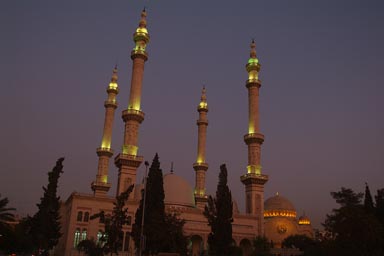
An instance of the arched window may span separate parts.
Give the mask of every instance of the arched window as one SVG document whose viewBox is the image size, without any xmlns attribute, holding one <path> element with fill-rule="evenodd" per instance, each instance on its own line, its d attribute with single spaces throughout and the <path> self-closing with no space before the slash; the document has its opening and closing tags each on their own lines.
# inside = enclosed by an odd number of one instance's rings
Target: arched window
<svg viewBox="0 0 384 256">
<path fill-rule="evenodd" d="M 83 229 L 82 233 L 81 234 L 81 240 L 85 240 L 87 237 L 87 229 Z"/>
<path fill-rule="evenodd" d="M 103 234 L 102 230 L 99 230 L 97 234 L 97 243 L 102 242 L 100 240 L 102 239 L 103 235 Z"/>
<path fill-rule="evenodd" d="M 82 221 L 83 216 L 83 212 L 81 211 L 79 211 L 77 215 L 77 221 L 80 222 Z"/>
<path fill-rule="evenodd" d="M 75 231 L 74 236 L 74 247 L 78 247 L 77 246 L 80 241 L 80 230 L 78 227 Z"/>
<path fill-rule="evenodd" d="M 89 212 L 85 212 L 84 215 L 84 222 L 88 222 L 89 220 Z"/>
</svg>

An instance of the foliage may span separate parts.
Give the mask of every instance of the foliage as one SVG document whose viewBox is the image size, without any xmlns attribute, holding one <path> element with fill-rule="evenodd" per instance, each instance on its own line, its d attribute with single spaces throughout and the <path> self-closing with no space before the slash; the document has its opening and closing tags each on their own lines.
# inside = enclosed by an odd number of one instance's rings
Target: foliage
<svg viewBox="0 0 384 256">
<path fill-rule="evenodd" d="M 105 253 L 113 253 L 118 254 L 118 251 L 122 249 L 123 235 L 123 227 L 127 222 L 129 217 L 128 213 L 128 209 L 125 207 L 125 203 L 133 189 L 134 185 L 131 185 L 128 189 L 116 197 L 112 214 L 107 214 L 103 211 L 100 212 L 91 216 L 91 219 L 99 218 L 104 220 L 104 230 L 103 239 L 105 239 L 105 243 L 103 246 L 101 251 Z M 93 246 L 88 242 L 86 242 L 85 246 Z"/>
<path fill-rule="evenodd" d="M 34 246 L 32 237 L 29 232 L 31 225 L 31 216 L 23 219 L 11 229 L 7 229 L 0 238 L 0 249 L 3 250 L 9 254 L 14 253 L 21 254 L 25 254 L 29 253 L 30 254 L 33 250 Z"/>
<path fill-rule="evenodd" d="M 4 232 L 10 228 L 8 222 L 14 221 L 14 214 L 10 212 L 15 211 L 15 208 L 11 208 L 7 207 L 9 201 L 7 197 L 3 198 L 1 198 L 1 193 L 0 196 L 0 235 Z"/>
<path fill-rule="evenodd" d="M 156 254 L 160 252 L 176 252 L 182 255 L 186 253 L 187 240 L 183 233 L 184 221 L 178 219 L 176 215 L 165 213 L 164 197 L 165 197 L 163 185 L 163 177 L 158 155 L 156 154 L 149 169 L 148 177 L 146 183 L 146 188 L 143 192 L 139 207 L 135 215 L 135 221 L 132 227 L 132 236 L 134 240 L 136 248 L 140 248 L 140 241 L 141 227 L 143 212 L 143 203 L 144 193 L 146 193 L 146 198 L 144 216 L 144 227 L 143 234 L 145 238 L 144 254 Z"/>
<path fill-rule="evenodd" d="M 285 248 L 297 248 L 304 252 L 304 255 L 309 256 L 318 256 L 327 255 L 319 241 L 315 241 L 315 240 L 305 235 L 292 235 L 287 237 L 287 238 L 283 240 L 282 245 Z"/>
<path fill-rule="evenodd" d="M 367 213 L 374 213 L 374 205 L 373 201 L 368 184 L 366 183 L 365 193 L 364 198 L 364 207 Z"/>
<path fill-rule="evenodd" d="M 39 247 L 37 248 L 46 251 L 46 252 L 54 247 L 58 242 L 62 234 L 60 231 L 61 227 L 59 222 L 60 218 L 59 211 L 60 205 L 59 200 L 61 199 L 57 195 L 58 180 L 62 171 L 63 167 L 62 163 L 64 160 L 64 158 L 59 158 L 56 163 L 55 167 L 48 174 L 48 186 L 43 188 L 44 194 L 40 201 L 38 205 L 38 211 L 32 218 L 31 228 L 30 233 L 35 243 Z"/>
<path fill-rule="evenodd" d="M 225 255 L 229 252 L 232 240 L 232 227 L 233 217 L 232 219 L 233 210 L 232 212 L 233 206 L 231 193 L 227 184 L 227 169 L 224 163 L 220 168 L 219 180 L 216 193 L 216 199 L 209 196 L 208 201 L 208 205 L 205 206 L 204 215 L 208 219 L 208 224 L 211 228 L 211 231 L 208 237 L 209 251 L 209 255 Z"/>
<path fill-rule="evenodd" d="M 382 246 L 383 242 L 382 231 L 383 227 L 377 218 L 372 214 L 366 211 L 366 209 L 362 203 L 363 193 L 355 193 L 352 189 L 342 188 L 340 192 L 331 192 L 332 196 L 340 206 L 338 209 L 333 209 L 332 213 L 326 216 L 326 220 L 324 224 L 325 230 L 331 234 L 331 240 L 327 242 L 329 246 L 327 255 L 383 255 Z"/>
<path fill-rule="evenodd" d="M 269 240 L 264 236 L 258 236 L 254 239 L 253 244 L 254 250 L 252 254 L 252 255 L 256 256 L 271 256 L 270 250 L 273 246 Z"/>
<path fill-rule="evenodd" d="M 80 241 L 78 245 L 77 244 L 77 248 L 79 251 L 83 251 L 86 255 L 93 256 L 103 256 L 104 254 L 104 249 L 100 244 L 96 242 L 92 239 L 89 240 L 87 239 Z"/>
</svg>

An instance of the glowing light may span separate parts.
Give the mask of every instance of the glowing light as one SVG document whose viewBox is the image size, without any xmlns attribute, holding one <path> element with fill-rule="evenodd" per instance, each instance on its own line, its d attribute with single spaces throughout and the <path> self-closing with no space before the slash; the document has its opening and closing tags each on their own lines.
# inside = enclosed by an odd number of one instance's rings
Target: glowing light
<svg viewBox="0 0 384 256">
<path fill-rule="evenodd" d="M 138 27 L 136 31 L 136 33 L 143 34 L 148 34 L 148 32 L 146 28 L 142 27 Z"/>
<path fill-rule="evenodd" d="M 118 84 L 113 82 L 112 81 L 109 85 L 109 89 L 117 89 L 118 88 Z"/>
<path fill-rule="evenodd" d="M 200 102 L 199 107 L 200 108 L 207 108 L 208 106 L 207 102 L 202 102 L 204 101 Z"/>
<path fill-rule="evenodd" d="M 259 175 L 261 175 L 261 165 L 248 165 L 247 168 L 247 173 L 253 173 Z"/>
<path fill-rule="evenodd" d="M 103 183 L 107 183 L 108 181 L 108 176 L 107 175 L 103 175 L 101 180 L 102 180 Z"/>
<path fill-rule="evenodd" d="M 111 145 L 111 142 L 106 140 L 103 140 L 101 144 L 101 148 L 106 149 L 110 149 Z"/>
<path fill-rule="evenodd" d="M 296 213 L 295 211 L 285 210 L 268 210 L 264 212 L 264 216 L 265 218 L 276 217 L 283 217 L 296 218 Z"/>
<path fill-rule="evenodd" d="M 126 154 L 135 156 L 137 155 L 138 147 L 133 145 L 124 145 L 123 148 L 123 154 Z"/>
<path fill-rule="evenodd" d="M 250 134 L 255 133 L 254 126 L 254 125 L 250 123 L 249 125 L 248 132 Z"/>
<path fill-rule="evenodd" d="M 255 65 L 259 63 L 257 62 L 259 62 L 257 58 L 251 58 L 248 60 L 248 64 L 251 65 Z"/>
</svg>

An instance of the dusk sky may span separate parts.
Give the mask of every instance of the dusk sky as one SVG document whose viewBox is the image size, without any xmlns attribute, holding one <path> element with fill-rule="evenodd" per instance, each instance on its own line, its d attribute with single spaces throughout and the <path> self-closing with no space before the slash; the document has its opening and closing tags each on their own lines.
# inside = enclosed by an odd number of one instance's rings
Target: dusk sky
<svg viewBox="0 0 384 256">
<path fill-rule="evenodd" d="M 64 201 L 74 191 L 91 193 L 90 183 L 95 179 L 97 168 L 96 148 L 100 146 L 104 120 L 104 101 L 107 97 L 106 90 L 114 65 L 118 63 L 120 92 L 117 98 L 119 106 L 115 115 L 112 146 L 116 154 L 121 151 L 124 124 L 120 114 L 128 105 L 132 63 L 130 53 L 134 46 L 132 35 L 138 25 L 142 8 L 147 7 L 147 27 L 151 38 L 147 48 L 149 58 L 145 66 L 141 106 L 146 117 L 139 130 L 139 152 L 148 162 L 158 152 L 163 172 L 167 173 L 174 161 L 174 171 L 194 185 L 194 171 L 191 165 L 196 161 L 197 147 L 197 109 L 203 84 L 207 87 L 208 112 L 207 159 L 209 166 L 207 174 L 207 190 L 211 195 L 216 191 L 220 163 L 227 163 L 230 190 L 240 209 L 244 211 L 244 188 L 239 177 L 246 173 L 247 149 L 242 137 L 247 133 L 248 107 L 245 65 L 249 57 L 250 43 L 254 37 L 258 57 L 261 64 L 260 115 L 261 132 L 266 136 L 262 151 L 263 173 L 269 175 L 269 181 L 265 186 L 265 199 L 278 193 L 290 199 L 300 216 L 304 210 L 318 229 L 326 216 L 336 205 L 330 194 L 343 186 L 362 192 L 367 181 L 373 194 L 384 185 L 384 82 L 384 1 L 140 1 L 26 1 L 0 1 L 0 77 L 1 95 L 0 192 L 22 216 L 36 213 L 36 204 L 43 193 L 41 187 L 47 184 L 47 172 L 51 170 L 58 158 L 64 156 L 64 172 L 59 181 L 59 194 Z M 109 175 L 113 185 L 109 194 L 114 195 L 116 191 L 117 169 L 111 161 Z M 144 167 L 143 163 L 138 172 L 138 182 L 143 175 Z"/>
</svg>

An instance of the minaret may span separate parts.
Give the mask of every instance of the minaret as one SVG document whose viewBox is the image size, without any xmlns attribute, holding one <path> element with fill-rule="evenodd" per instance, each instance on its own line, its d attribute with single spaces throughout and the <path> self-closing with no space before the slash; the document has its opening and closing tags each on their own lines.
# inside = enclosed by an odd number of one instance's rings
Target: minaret
<svg viewBox="0 0 384 256">
<path fill-rule="evenodd" d="M 144 71 L 144 64 L 148 57 L 146 50 L 146 47 L 150 37 L 146 28 L 146 12 L 144 8 L 141 14 L 141 19 L 138 27 L 133 35 L 133 39 L 135 43 L 135 46 L 131 53 L 131 58 L 133 62 L 131 83 L 129 103 L 127 109 L 123 111 L 122 116 L 125 123 L 125 129 L 122 153 L 116 156 L 115 163 L 118 168 L 118 180 L 117 193 L 118 195 L 127 189 L 132 184 L 135 182 L 137 169 L 143 161 L 143 157 L 137 155 L 138 147 L 138 138 L 139 126 L 144 119 L 144 114 L 141 110 L 141 97 L 142 83 Z M 134 196 L 132 192 L 130 197 Z"/>
<path fill-rule="evenodd" d="M 96 177 L 96 181 L 92 182 L 91 187 L 94 192 L 94 196 L 105 196 L 112 185 L 108 181 L 108 174 L 109 160 L 113 153 L 111 146 L 112 129 L 115 109 L 117 108 L 116 95 L 118 94 L 117 73 L 117 66 L 115 66 L 109 86 L 107 87 L 108 99 L 104 102 L 105 110 L 105 115 L 103 135 L 101 145 L 96 151 L 99 158 L 98 163 L 98 171 Z"/>
<path fill-rule="evenodd" d="M 241 182 L 245 185 L 246 203 L 246 213 L 257 216 L 258 223 L 259 235 L 263 235 L 263 223 L 264 201 L 264 185 L 268 180 L 268 176 L 261 174 L 261 159 L 260 155 L 261 151 L 261 145 L 264 140 L 264 135 L 260 133 L 259 126 L 259 105 L 258 107 L 259 90 L 261 86 L 261 82 L 258 78 L 258 74 L 260 70 L 260 65 L 256 56 L 255 43 L 252 39 L 250 57 L 246 66 L 246 69 L 248 73 L 248 79 L 246 82 L 246 86 L 248 90 L 249 108 L 249 115 L 248 134 L 244 135 L 244 140 L 248 147 L 248 160 L 247 173 L 241 176 Z"/>
<path fill-rule="evenodd" d="M 203 88 L 200 102 L 197 109 L 199 113 L 199 119 L 197 120 L 198 132 L 198 140 L 197 157 L 197 161 L 192 165 L 196 173 L 195 190 L 195 198 L 196 206 L 201 209 L 204 209 L 207 201 L 207 197 L 205 193 L 205 174 L 208 168 L 208 165 L 205 160 L 206 135 L 207 131 L 208 122 L 207 118 L 208 106 L 206 98 L 206 91 L 204 86 Z"/>
</svg>

